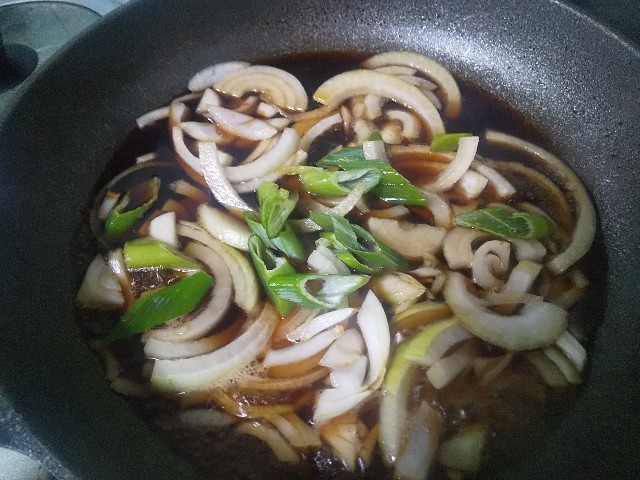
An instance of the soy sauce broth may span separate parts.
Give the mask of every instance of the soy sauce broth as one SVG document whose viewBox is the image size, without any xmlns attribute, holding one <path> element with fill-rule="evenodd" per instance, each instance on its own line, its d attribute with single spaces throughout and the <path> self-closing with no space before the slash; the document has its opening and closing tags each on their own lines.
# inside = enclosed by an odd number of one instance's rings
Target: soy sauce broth
<svg viewBox="0 0 640 480">
<path fill-rule="evenodd" d="M 504 465 L 513 463 L 530 451 L 532 443 L 542 442 L 563 411 L 569 407 L 579 392 L 579 388 L 552 389 L 544 385 L 528 363 L 517 358 L 506 370 L 487 386 L 480 385 L 469 375 L 463 375 L 441 390 L 428 389 L 418 382 L 414 394 L 436 402 L 444 414 L 444 438 L 462 424 L 480 420 L 490 425 L 483 470 L 478 473 L 477 478 L 492 478 Z M 293 466 L 278 462 L 265 444 L 254 438 L 232 434 L 232 428 L 195 431 L 176 425 L 175 416 L 179 401 L 154 395 L 151 399 L 132 399 L 131 404 L 158 434 L 189 460 L 198 464 L 214 478 L 253 477 L 259 471 L 259 478 L 336 479 L 364 478 L 375 479 L 392 478 L 391 470 L 385 469 L 377 453 L 365 472 L 348 473 L 326 448 L 309 452 L 302 463 Z M 454 121 L 445 121 L 447 132 L 469 132 L 480 136 L 487 127 L 515 135 L 544 147 L 550 144 L 529 120 L 512 108 L 463 80 L 457 79 L 463 99 L 460 117 Z M 300 80 L 310 95 L 325 80 L 336 74 L 356 67 L 369 55 L 353 52 L 319 52 L 258 60 L 253 63 L 272 65 L 290 72 Z M 137 156 L 154 151 L 159 160 L 173 161 L 166 124 L 161 122 L 149 128 L 134 130 L 114 155 L 104 173 L 99 188 L 117 173 L 134 164 Z M 573 311 L 572 316 L 581 317 L 590 312 L 585 330 L 590 335 L 602 318 L 605 269 L 595 268 L 603 257 L 602 244 L 597 238 L 592 251 L 580 264 L 592 284 L 593 295 L 587 293 L 584 300 Z M 139 343 L 131 341 L 118 348 L 116 353 L 130 369 L 132 377 L 143 365 Z M 442 468 L 434 465 L 429 475 L 430 479 L 448 478 Z M 97 334 L 85 321 L 81 312 L 79 322 L 88 338 Z M 479 154 L 496 152 L 480 149 Z M 378 402 L 373 401 L 370 408 L 374 410 Z M 409 178 L 411 172 L 403 171 Z"/>
</svg>

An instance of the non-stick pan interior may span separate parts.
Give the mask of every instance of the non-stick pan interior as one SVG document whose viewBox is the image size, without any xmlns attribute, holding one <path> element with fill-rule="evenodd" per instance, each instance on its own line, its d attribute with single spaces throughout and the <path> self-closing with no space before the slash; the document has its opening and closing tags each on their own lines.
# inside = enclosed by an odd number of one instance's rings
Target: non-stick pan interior
<svg viewBox="0 0 640 480">
<path fill-rule="evenodd" d="M 639 256 L 636 236 L 640 201 L 634 173 L 639 164 L 637 122 L 640 109 L 640 53 L 610 33 L 561 4 L 549 1 L 361 1 L 186 2 L 150 0 L 129 4 L 88 31 L 32 81 L 0 130 L 0 199 L 2 276 L 0 354 L 0 387 L 36 435 L 69 472 L 59 471 L 59 478 L 108 479 L 154 479 L 199 478 L 189 465 L 173 455 L 105 384 L 100 364 L 81 340 L 72 318 L 73 297 L 84 265 L 73 246 L 100 173 L 138 115 L 164 103 L 183 89 L 192 73 L 205 66 L 225 59 L 257 59 L 290 52 L 335 50 L 377 51 L 406 48 L 434 56 L 459 75 L 515 106 L 551 140 L 551 147 L 571 164 L 593 196 L 599 216 L 604 253 L 600 265 L 606 276 L 605 316 L 592 350 L 587 386 L 574 407 L 540 450 L 533 447 L 527 462 L 508 474 L 510 478 L 628 478 L 638 470 L 636 405 L 640 366 L 635 346 L 640 338 Z M 242 471 L 251 471 L 254 465 L 249 459 Z"/>
</svg>

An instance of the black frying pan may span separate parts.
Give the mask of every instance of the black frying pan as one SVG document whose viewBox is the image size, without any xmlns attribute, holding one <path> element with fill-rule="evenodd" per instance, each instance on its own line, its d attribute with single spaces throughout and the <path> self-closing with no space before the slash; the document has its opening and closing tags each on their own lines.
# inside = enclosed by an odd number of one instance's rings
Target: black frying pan
<svg viewBox="0 0 640 480">
<path fill-rule="evenodd" d="M 168 450 L 104 383 L 101 365 L 81 340 L 72 318 L 73 301 L 83 266 L 73 250 L 91 196 L 102 169 L 139 114 L 164 103 L 183 88 L 193 71 L 221 60 L 261 58 L 289 52 L 316 50 L 354 50 L 377 51 L 402 48 L 428 53 L 444 62 L 453 72 L 512 104 L 553 140 L 552 148 L 569 162 L 593 194 L 601 226 L 601 275 L 606 278 L 604 317 L 591 351 L 587 386 L 543 447 L 533 449 L 525 462 L 507 474 L 508 478 L 636 478 L 640 473 L 638 447 L 640 304 L 640 259 L 637 222 L 640 217 L 640 198 L 636 172 L 639 165 L 640 53 L 585 17 L 556 2 L 506 0 L 362 1 L 312 0 L 195 2 L 149 0 L 130 4 L 88 31 L 33 80 L 0 129 L 0 251 L 2 283 L 0 298 L 0 388 L 33 432 L 64 467 L 58 473 L 59 478 L 104 479 L 168 479 L 201 478 L 191 467 Z M 249 451 L 241 471 L 261 478 Z"/>
</svg>

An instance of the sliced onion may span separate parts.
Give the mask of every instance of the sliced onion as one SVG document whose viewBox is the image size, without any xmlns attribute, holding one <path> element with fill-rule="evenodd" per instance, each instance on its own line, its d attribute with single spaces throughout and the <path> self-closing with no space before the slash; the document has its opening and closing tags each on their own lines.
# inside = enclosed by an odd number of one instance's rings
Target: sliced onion
<svg viewBox="0 0 640 480">
<path fill-rule="evenodd" d="M 362 144 L 375 132 L 375 127 L 373 123 L 367 120 L 363 119 L 357 119 L 353 124 L 353 128 L 355 135 L 355 139 L 352 141 L 356 144 Z"/>
<path fill-rule="evenodd" d="M 184 140 L 184 134 L 181 128 L 177 124 L 171 128 L 173 145 L 176 153 L 183 166 L 186 172 L 192 178 L 202 184 L 202 179 L 203 171 L 201 163 L 201 159 L 191 153 Z"/>
<path fill-rule="evenodd" d="M 389 159 L 387 155 L 385 144 L 382 140 L 368 140 L 362 143 L 364 156 L 368 160 L 380 160 L 384 161 L 388 163 Z"/>
<path fill-rule="evenodd" d="M 444 133 L 444 126 L 437 110 L 418 88 L 394 76 L 374 71 L 362 70 L 351 70 L 337 75 L 323 83 L 314 94 L 314 99 L 322 104 L 337 107 L 348 98 L 360 95 L 373 94 L 392 99 L 396 102 L 412 110 L 421 118 L 431 135 Z"/>
<path fill-rule="evenodd" d="M 328 248 L 322 244 L 318 244 L 313 252 L 309 256 L 307 260 L 307 265 L 318 273 L 327 274 L 349 274 L 350 272 L 349 268 Z"/>
<path fill-rule="evenodd" d="M 438 459 L 440 463 L 450 468 L 465 472 L 475 472 L 480 469 L 482 460 L 483 453 L 487 440 L 487 426 L 478 423 L 466 426 L 463 426 L 457 433 L 441 443 L 438 455 Z"/>
<path fill-rule="evenodd" d="M 224 330 L 211 336 L 196 340 L 185 342 L 176 342 L 161 340 L 154 338 L 149 334 L 145 335 L 147 339 L 144 343 L 144 353 L 147 358 L 160 359 L 168 359 L 187 358 L 211 352 L 227 344 L 234 339 L 239 332 L 244 322 L 242 320 L 238 320 Z"/>
<path fill-rule="evenodd" d="M 430 383 L 437 389 L 441 389 L 447 385 L 465 369 L 470 366 L 474 358 L 473 349 L 468 345 L 464 345 L 453 353 L 440 359 L 427 369 L 426 376 Z"/>
<path fill-rule="evenodd" d="M 344 216 L 352 210 L 360 200 L 364 193 L 364 187 L 362 183 L 357 183 L 352 189 L 349 194 L 334 207 L 330 209 L 323 210 L 340 216 Z M 295 219 L 290 221 L 290 223 L 297 232 L 306 233 L 322 230 L 319 226 L 309 218 L 299 220 Z"/>
<path fill-rule="evenodd" d="M 188 109 L 185 104 L 181 102 L 176 100 L 170 104 L 169 117 L 169 126 L 172 127 L 177 126 L 181 123 L 188 112 Z"/>
<path fill-rule="evenodd" d="M 561 350 L 556 347 L 547 347 L 543 349 L 543 353 L 552 361 L 561 372 L 569 383 L 576 385 L 581 383 L 582 379 L 580 373 L 569 359 L 565 355 Z"/>
<path fill-rule="evenodd" d="M 507 352 L 506 354 L 498 357 L 476 358 L 474 362 L 474 373 L 479 379 L 479 383 L 482 385 L 487 385 L 491 380 L 499 375 L 510 363 L 513 358 L 514 354 L 513 352 Z"/>
<path fill-rule="evenodd" d="M 244 251 L 248 251 L 248 240 L 251 233 L 246 223 L 222 211 L 207 204 L 203 203 L 198 208 L 198 220 L 202 225 L 213 237 L 230 246 Z"/>
<path fill-rule="evenodd" d="M 261 156 L 249 164 L 229 167 L 225 167 L 224 172 L 229 181 L 233 183 L 241 182 L 262 177 L 267 174 L 272 172 L 279 167 L 293 155 L 295 154 L 299 143 L 299 136 L 293 129 L 287 128 L 282 133 L 276 144 Z"/>
<path fill-rule="evenodd" d="M 200 390 L 211 386 L 232 372 L 243 368 L 258 357 L 266 347 L 278 317 L 274 308 L 268 302 L 257 319 L 236 340 L 213 352 L 190 358 L 174 360 L 157 360 L 154 365 L 151 380 L 154 387 L 162 391 L 172 391 L 176 392 Z"/>
<path fill-rule="evenodd" d="M 428 204 L 427 207 L 433 215 L 435 226 L 449 230 L 453 227 L 453 212 L 448 202 L 440 195 L 427 189 L 421 189 L 421 191 L 427 200 Z"/>
<path fill-rule="evenodd" d="M 286 340 L 287 335 L 305 322 L 319 313 L 319 310 L 311 310 L 303 308 L 298 308 L 290 317 L 282 320 L 274 333 L 273 343 Z"/>
<path fill-rule="evenodd" d="M 489 183 L 500 198 L 505 199 L 512 197 L 516 190 L 510 182 L 494 169 L 477 160 L 474 160 L 471 165 L 473 169 L 487 178 Z"/>
<path fill-rule="evenodd" d="M 152 219 L 149 223 L 149 236 L 162 241 L 174 247 L 178 247 L 178 243 L 176 229 L 176 216 L 175 212 L 167 212 Z"/>
<path fill-rule="evenodd" d="M 508 242 L 500 240 L 491 240 L 482 244 L 475 252 L 471 267 L 473 280 L 475 284 L 486 290 L 494 290 L 502 286 L 503 282 L 493 274 L 497 273 L 499 275 L 503 274 L 509 269 L 510 245 Z"/>
<path fill-rule="evenodd" d="M 366 389 L 355 390 L 348 388 L 342 388 L 340 389 L 332 388 L 321 391 L 317 398 L 313 417 L 313 421 L 317 424 L 321 424 L 331 419 L 341 415 L 355 408 L 372 395 L 373 391 Z"/>
<path fill-rule="evenodd" d="M 548 358 L 544 353 L 539 350 L 524 352 L 524 357 L 534 366 L 544 383 L 549 386 L 554 387 L 559 387 L 566 386 L 568 382 L 562 373 L 555 364 L 555 363 Z"/>
<path fill-rule="evenodd" d="M 406 480 L 426 480 L 431 465 L 437 449 L 442 427 L 442 421 L 437 411 L 423 400 L 420 405 L 409 421 L 406 445 L 395 464 L 394 477 Z"/>
<path fill-rule="evenodd" d="M 223 105 L 219 95 L 215 91 L 208 87 L 204 92 L 196 108 L 196 113 L 203 115 L 207 113 L 209 105 L 219 106 Z"/>
<path fill-rule="evenodd" d="M 413 303 L 426 292 L 426 288 L 420 282 L 410 275 L 402 272 L 394 272 L 383 273 L 372 278 L 370 282 L 370 287 L 380 299 L 392 305 L 406 304 L 408 302 Z"/>
<path fill-rule="evenodd" d="M 136 164 L 138 164 L 148 162 L 155 161 L 157 157 L 155 152 L 149 152 L 149 153 L 141 155 L 136 157 Z"/>
<path fill-rule="evenodd" d="M 238 193 L 247 193 L 256 191 L 260 183 L 266 181 L 275 182 L 280 179 L 283 175 L 281 168 L 277 168 L 277 169 L 259 178 L 240 183 L 234 183 L 233 185 Z M 294 154 L 284 161 L 280 167 L 290 167 L 304 164 L 307 158 L 307 154 L 305 151 L 298 149 Z"/>
<path fill-rule="evenodd" d="M 154 123 L 159 120 L 164 119 L 169 117 L 170 107 L 166 106 L 153 110 L 142 115 L 136 119 L 137 126 L 141 129 L 146 127 Z"/>
<path fill-rule="evenodd" d="M 201 338 L 214 328 L 224 317 L 230 304 L 233 293 L 232 279 L 225 261 L 213 250 L 205 246 L 190 242 L 184 250 L 185 254 L 203 263 L 215 279 L 215 284 L 205 307 L 192 318 L 176 326 L 166 325 L 150 332 L 150 336 L 160 340 L 181 342 Z"/>
<path fill-rule="evenodd" d="M 322 426 L 321 431 L 322 438 L 331 448 L 335 456 L 340 459 L 348 471 L 354 472 L 356 468 L 356 462 L 361 443 L 358 432 L 358 424 L 355 419 L 348 422 L 333 422 Z"/>
<path fill-rule="evenodd" d="M 448 305 L 444 302 L 426 301 L 417 303 L 402 311 L 396 314 L 393 319 L 392 325 L 396 330 L 411 329 L 430 324 L 451 317 L 451 311 Z"/>
<path fill-rule="evenodd" d="M 431 58 L 416 53 L 403 51 L 393 51 L 379 54 L 367 59 L 362 65 L 366 68 L 378 68 L 391 65 L 406 66 L 417 70 L 435 82 L 441 90 L 446 99 L 446 107 L 444 111 L 445 115 L 450 118 L 457 118 L 459 114 L 461 106 L 461 98 L 459 89 L 454 78 L 446 68 Z"/>
<path fill-rule="evenodd" d="M 556 342 L 556 346 L 560 349 L 573 364 L 579 372 L 582 372 L 586 363 L 587 355 L 586 351 L 579 341 L 567 331 L 564 331 L 559 337 Z"/>
<path fill-rule="evenodd" d="M 353 389 L 351 390 L 356 391 L 362 386 L 364 381 L 368 363 L 367 357 L 363 355 L 359 355 L 350 365 L 333 369 L 329 376 L 331 387 L 338 389 Z"/>
<path fill-rule="evenodd" d="M 367 222 L 368 228 L 372 234 L 381 240 L 405 258 L 412 259 L 421 259 L 424 254 L 437 252 L 440 248 L 447 232 L 443 229 L 425 224 L 419 224 L 391 219 L 386 219 L 371 217 Z"/>
<path fill-rule="evenodd" d="M 205 203 L 208 199 L 208 195 L 204 191 L 188 182 L 188 181 L 182 179 L 178 179 L 169 185 L 170 189 L 174 191 L 176 194 L 188 197 L 198 203 Z"/>
<path fill-rule="evenodd" d="M 252 210 L 233 188 L 226 176 L 218 160 L 217 153 L 217 148 L 215 143 L 203 143 L 199 144 L 200 156 L 200 161 L 206 182 L 217 201 L 235 214 L 239 215 L 242 211 L 250 211 Z"/>
<path fill-rule="evenodd" d="M 390 65 L 374 68 L 374 70 L 383 73 L 395 75 L 402 75 L 411 76 L 416 74 L 417 70 L 413 68 L 405 66 L 399 65 Z"/>
<path fill-rule="evenodd" d="M 213 105 L 208 105 L 208 116 L 221 128 L 235 136 L 255 141 L 267 139 L 272 137 L 277 133 L 276 129 L 264 121 L 236 111 Z"/>
<path fill-rule="evenodd" d="M 284 109 L 296 111 L 306 111 L 308 102 L 307 93 L 298 79 L 286 71 L 271 66 L 251 66 L 228 74 L 215 82 L 214 87 L 219 91 L 238 97 L 250 92 L 260 92 L 267 96 L 269 103 Z"/>
<path fill-rule="evenodd" d="M 364 110 L 364 115 L 367 120 L 373 121 L 382 116 L 382 110 L 381 108 L 384 103 L 384 99 L 377 95 L 365 95 L 363 100 Z"/>
<path fill-rule="evenodd" d="M 305 341 L 313 337 L 319 333 L 330 328 L 347 321 L 358 310 L 351 308 L 343 308 L 331 311 L 311 318 L 287 335 L 287 339 L 292 342 Z"/>
<path fill-rule="evenodd" d="M 404 110 L 388 110 L 385 115 L 388 119 L 398 121 L 402 126 L 402 133 L 403 137 L 409 140 L 415 140 L 419 138 L 421 131 L 419 122 L 413 114 Z"/>
<path fill-rule="evenodd" d="M 340 368 L 345 367 L 353 363 L 364 351 L 364 340 L 356 328 L 350 328 L 345 331 L 343 335 L 332 344 L 321 359 L 319 363 L 320 365 L 331 368 Z"/>
<path fill-rule="evenodd" d="M 434 181 L 426 185 L 427 188 L 436 191 L 444 191 L 450 189 L 464 174 L 468 169 L 474 159 L 479 141 L 479 137 L 475 136 L 463 137 L 459 139 L 458 145 L 458 149 L 454 158 L 451 162 L 438 176 Z"/>
<path fill-rule="evenodd" d="M 92 308 L 98 307 L 102 308 L 119 309 L 124 305 L 124 298 L 120 287 L 117 278 L 109 268 L 102 255 L 97 255 L 90 264 L 86 272 L 76 298 L 76 303 L 82 306 Z"/>
<path fill-rule="evenodd" d="M 542 265 L 538 263 L 527 260 L 522 260 L 512 270 L 507 281 L 502 290 L 504 292 L 527 292 L 530 290 L 541 271 Z"/>
<path fill-rule="evenodd" d="M 268 416 L 268 421 L 275 426 L 282 436 L 286 439 L 289 444 L 295 448 L 305 449 L 310 447 L 305 437 L 300 430 L 281 415 L 274 415 L 269 417 Z M 318 436 L 318 442 L 320 442 L 319 434 Z M 320 445 L 316 445 L 321 447 L 321 442 Z"/>
<path fill-rule="evenodd" d="M 516 259 L 520 261 L 528 260 L 529 261 L 541 261 L 546 254 L 546 248 L 538 240 L 532 239 L 527 240 L 521 239 L 509 238 L 509 242 L 515 247 L 516 253 Z"/>
<path fill-rule="evenodd" d="M 263 441 L 272 451 L 279 461 L 289 463 L 296 463 L 300 461 L 300 457 L 284 438 L 280 434 L 277 430 L 266 425 L 256 422 L 243 422 L 236 428 L 235 433 L 251 435 Z"/>
<path fill-rule="evenodd" d="M 418 87 L 422 91 L 430 91 L 434 90 L 438 88 L 436 84 L 424 78 L 413 75 L 400 75 L 400 78 L 409 83 Z M 435 106 L 440 110 L 442 107 L 439 100 Z"/>
<path fill-rule="evenodd" d="M 324 118 L 307 130 L 304 133 L 300 141 L 299 148 L 308 152 L 309 148 L 316 139 L 340 126 L 342 122 L 342 116 L 338 113 Z"/>
<path fill-rule="evenodd" d="M 216 64 L 208 67 L 198 72 L 189 80 L 188 87 L 193 92 L 205 90 L 207 87 L 211 87 L 222 77 L 231 73 L 245 68 L 249 66 L 250 63 L 238 61 L 230 61 Z"/>
<path fill-rule="evenodd" d="M 436 334 L 428 342 L 428 346 L 424 347 L 417 345 L 413 348 L 408 350 L 403 354 L 406 360 L 419 365 L 430 367 L 436 363 L 453 347 L 459 343 L 473 337 L 455 318 L 444 321 L 441 321 Z"/>
<path fill-rule="evenodd" d="M 558 275 L 564 272 L 586 254 L 590 248 L 595 235 L 596 223 L 595 210 L 583 184 L 572 170 L 558 158 L 540 147 L 505 134 L 490 130 L 484 135 L 488 143 L 508 145 L 522 150 L 530 154 L 547 167 L 551 169 L 562 179 L 564 186 L 572 195 L 576 203 L 577 217 L 570 245 L 561 253 L 548 262 L 547 266 L 554 274 Z"/>
<path fill-rule="evenodd" d="M 486 308 L 486 302 L 476 297 L 466 290 L 465 276 L 457 272 L 449 272 L 444 290 L 445 299 L 465 328 L 489 343 L 510 350 L 528 350 L 549 345 L 555 342 L 566 327 L 568 312 L 548 302 L 532 303 L 524 306 L 519 313 L 512 315 L 502 315 L 492 312 Z"/>
<path fill-rule="evenodd" d="M 481 194 L 488 183 L 488 179 L 482 175 L 472 170 L 467 170 L 458 181 L 456 184 L 463 195 L 467 200 L 475 199 Z"/>
<path fill-rule="evenodd" d="M 216 252 L 225 261 L 232 279 L 233 284 L 234 300 L 236 304 L 246 312 L 249 313 L 258 305 L 261 290 L 259 286 L 255 271 L 247 257 L 243 255 L 235 249 L 215 239 L 208 233 L 198 225 L 185 222 L 180 222 L 177 229 L 178 235 L 186 237 L 201 243 Z"/>
<path fill-rule="evenodd" d="M 265 120 L 268 124 L 275 128 L 279 131 L 283 130 L 291 124 L 291 120 L 287 118 L 272 118 L 272 119 Z"/>
<path fill-rule="evenodd" d="M 409 209 L 403 205 L 396 205 L 391 207 L 378 210 L 370 210 L 371 215 L 375 217 L 382 218 L 386 218 L 397 219 L 406 215 L 410 213 Z M 363 210 L 359 207 L 358 207 L 361 211 Z"/>
<path fill-rule="evenodd" d="M 264 118 L 273 118 L 278 114 L 279 110 L 271 104 L 264 102 L 260 102 L 255 110 L 257 114 Z"/>
<path fill-rule="evenodd" d="M 305 341 L 297 343 L 291 346 L 275 350 L 268 350 L 263 361 L 263 366 L 268 367 L 290 364 L 298 362 L 317 354 L 327 348 L 335 340 L 341 336 L 343 332 L 343 328 L 335 328 L 325 331 Z"/>
<path fill-rule="evenodd" d="M 474 255 L 472 247 L 472 243 L 478 239 L 488 236 L 485 232 L 463 227 L 455 227 L 447 233 L 443 243 L 443 253 L 449 268 L 455 270 L 470 267 L 473 261 Z"/>
<path fill-rule="evenodd" d="M 367 353 L 369 360 L 369 368 L 367 373 L 366 384 L 371 385 L 381 380 L 384 376 L 390 348 L 390 335 L 387 317 L 379 300 L 374 293 L 370 290 L 365 297 L 357 316 L 358 324 L 366 345 Z"/>
<path fill-rule="evenodd" d="M 307 371 L 299 375 L 279 378 L 270 378 L 252 377 L 244 378 L 240 383 L 240 387 L 247 390 L 270 391 L 286 391 L 307 388 L 315 382 L 329 375 L 329 369 L 324 367 L 317 367 Z"/>
<path fill-rule="evenodd" d="M 187 135 L 196 140 L 208 142 L 217 142 L 223 139 L 217 131 L 214 125 L 210 123 L 189 121 L 187 122 L 182 122 L 178 125 Z"/>
</svg>

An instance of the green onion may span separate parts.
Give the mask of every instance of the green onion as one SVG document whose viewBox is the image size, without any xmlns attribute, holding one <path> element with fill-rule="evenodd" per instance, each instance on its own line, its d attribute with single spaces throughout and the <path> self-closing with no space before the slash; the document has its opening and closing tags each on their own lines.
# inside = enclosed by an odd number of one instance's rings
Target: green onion
<svg viewBox="0 0 640 480">
<path fill-rule="evenodd" d="M 431 152 L 437 152 L 453 150 L 457 149 L 459 139 L 465 137 L 472 136 L 472 133 L 452 133 L 448 134 L 438 134 L 433 136 L 430 148 Z"/>
<path fill-rule="evenodd" d="M 280 187 L 275 183 L 263 181 L 259 185 L 257 191 L 257 196 L 260 207 L 260 221 L 265 228 L 268 238 L 272 239 L 278 236 L 290 214 L 294 209 L 298 200 L 298 193 L 289 191 Z"/>
<path fill-rule="evenodd" d="M 318 165 L 322 167 L 335 166 L 347 171 L 369 168 L 377 169 L 381 173 L 381 178 L 377 185 L 369 191 L 380 198 L 390 203 L 417 206 L 427 206 L 427 201 L 421 191 L 414 186 L 388 163 L 380 160 L 369 160 L 365 159 L 362 147 L 349 147 L 330 154 L 319 160 Z"/>
<path fill-rule="evenodd" d="M 524 239 L 543 238 L 552 233 L 553 229 L 552 223 L 543 215 L 531 212 L 511 212 L 503 208 L 497 207 L 491 207 L 460 214 L 455 217 L 455 221 L 456 225 L 482 230 L 501 237 L 511 237 Z"/>
<path fill-rule="evenodd" d="M 333 233 L 333 237 L 329 238 L 334 244 L 337 250 L 348 250 L 371 269 L 378 271 L 385 269 L 407 269 L 407 262 L 403 257 L 359 225 L 351 224 L 345 218 L 329 213 L 311 212 L 311 219 L 325 230 Z"/>
<path fill-rule="evenodd" d="M 331 171 L 317 167 L 302 166 L 304 167 L 295 167 L 285 170 L 289 174 L 298 174 L 303 186 L 307 192 L 315 195 L 338 196 L 345 196 L 351 191 L 356 183 L 362 183 L 366 193 L 376 186 L 381 178 L 381 174 L 377 169 L 371 168 L 366 168 L 347 171 Z"/>
<path fill-rule="evenodd" d="M 285 223 L 278 236 L 272 239 L 269 238 L 265 227 L 259 220 L 258 214 L 254 212 L 245 212 L 244 217 L 246 222 L 253 234 L 259 237 L 267 247 L 280 251 L 288 257 L 298 261 L 302 261 L 306 258 L 302 244 L 291 227 L 289 223 Z"/>
<path fill-rule="evenodd" d="M 367 139 L 367 141 L 383 141 L 383 139 L 380 133 L 376 131 L 375 131 L 371 133 Z"/>
<path fill-rule="evenodd" d="M 275 294 L 284 299 L 308 309 L 317 309 L 334 308 L 338 306 L 352 293 L 367 283 L 370 277 L 363 275 L 298 274 L 273 276 L 269 281 L 269 287 Z"/>
<path fill-rule="evenodd" d="M 359 272 L 370 275 L 377 273 L 376 270 L 364 264 L 357 259 L 352 253 L 347 250 L 339 250 L 334 253 L 339 259 L 349 267 Z"/>
<path fill-rule="evenodd" d="M 201 270 L 201 268 L 196 262 L 167 244 L 154 238 L 147 237 L 125 243 L 123 250 L 124 257 L 127 268 L 131 269 L 157 267 L 162 268 L 178 270 Z"/>
<path fill-rule="evenodd" d="M 108 239 L 113 241 L 117 240 L 130 230 L 136 221 L 137 221 L 150 209 L 157 199 L 160 186 L 160 181 L 158 177 L 154 177 L 138 185 L 124 195 L 123 197 L 111 211 L 104 225 L 104 232 Z"/>
<path fill-rule="evenodd" d="M 171 285 L 151 292 L 140 297 L 124 314 L 115 326 L 98 344 L 105 345 L 141 332 L 182 316 L 193 310 L 198 306 L 213 283 L 213 279 L 207 274 L 202 271 L 197 271 L 191 275 Z"/>
<path fill-rule="evenodd" d="M 248 242 L 249 252 L 255 269 L 261 282 L 265 289 L 268 296 L 281 315 L 286 315 L 292 309 L 292 304 L 288 301 L 276 295 L 269 285 L 270 278 L 279 275 L 295 274 L 295 269 L 285 258 L 275 256 L 271 251 L 266 248 L 262 240 L 256 235 L 251 235 Z"/>
</svg>

